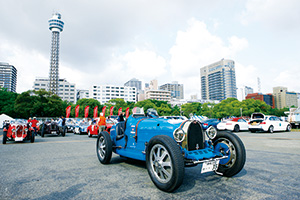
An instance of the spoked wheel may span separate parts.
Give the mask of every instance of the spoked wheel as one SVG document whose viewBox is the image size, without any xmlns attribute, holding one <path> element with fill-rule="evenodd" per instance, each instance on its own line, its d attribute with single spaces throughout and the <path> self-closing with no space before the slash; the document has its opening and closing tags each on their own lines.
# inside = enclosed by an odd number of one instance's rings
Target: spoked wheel
<svg viewBox="0 0 300 200">
<path fill-rule="evenodd" d="M 221 160 L 220 159 L 218 170 L 217 168 L 217 173 L 224 176 L 229 177 L 233 176 L 240 172 L 244 166 L 246 159 L 246 153 L 245 148 L 242 142 L 238 136 L 233 133 L 224 131 L 219 131 L 221 132 L 218 132 L 217 136 L 213 141 L 214 146 L 216 151 L 219 151 L 224 155 L 228 157 Z"/>
<path fill-rule="evenodd" d="M 99 160 L 102 164 L 107 164 L 110 162 L 112 154 L 112 142 L 109 134 L 105 130 L 98 135 L 97 143 L 96 144 L 97 156 Z"/>
<path fill-rule="evenodd" d="M 41 137 L 44 137 L 45 131 L 45 125 L 43 124 L 41 132 Z"/>
<path fill-rule="evenodd" d="M 168 136 L 164 135 L 160 135 L 154 137 L 150 140 L 147 148 L 146 157 L 146 164 L 148 172 L 154 184 L 160 189 L 167 192 L 171 192 L 176 189 L 182 184 L 184 175 L 184 160 L 180 149 L 174 140 Z"/>
</svg>

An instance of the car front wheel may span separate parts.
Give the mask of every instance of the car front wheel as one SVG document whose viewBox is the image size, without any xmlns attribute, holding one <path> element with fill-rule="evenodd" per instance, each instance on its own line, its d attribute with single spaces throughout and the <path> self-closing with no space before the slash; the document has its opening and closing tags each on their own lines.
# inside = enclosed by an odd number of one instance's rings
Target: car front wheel
<svg viewBox="0 0 300 200">
<path fill-rule="evenodd" d="M 96 144 L 97 156 L 99 160 L 102 164 L 107 164 L 110 162 L 112 155 L 112 142 L 110 136 L 106 131 L 102 131 L 98 136 L 97 142 Z"/>
<path fill-rule="evenodd" d="M 149 175 L 153 182 L 159 189 L 167 192 L 171 192 L 178 188 L 182 184 L 184 175 L 184 160 L 180 149 L 174 140 L 168 136 L 164 135 L 160 135 L 152 138 L 149 142 L 146 153 L 146 164 Z"/>
<path fill-rule="evenodd" d="M 246 153 L 245 148 L 242 142 L 238 136 L 231 132 L 224 131 L 220 131 L 219 133 L 218 131 L 217 137 L 213 140 L 213 144 L 216 151 L 220 151 L 224 156 L 227 156 L 227 158 L 221 159 L 219 162 L 219 166 L 216 172 L 217 174 L 229 177 L 233 176 L 240 172 L 244 166 L 246 159 Z"/>
</svg>

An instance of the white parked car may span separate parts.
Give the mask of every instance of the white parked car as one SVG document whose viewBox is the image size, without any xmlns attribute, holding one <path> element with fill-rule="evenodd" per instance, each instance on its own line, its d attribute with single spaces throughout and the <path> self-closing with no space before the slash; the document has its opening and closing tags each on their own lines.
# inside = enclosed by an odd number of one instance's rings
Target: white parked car
<svg viewBox="0 0 300 200">
<path fill-rule="evenodd" d="M 275 116 L 268 116 L 261 113 L 253 113 L 251 116 L 251 118 L 249 124 L 249 131 L 251 131 L 253 133 L 259 131 L 269 132 L 272 133 L 275 131 L 291 131 L 291 127 L 290 123 L 282 120 L 279 117 Z"/>
<path fill-rule="evenodd" d="M 244 119 L 240 117 L 236 118 L 234 118 L 224 121 L 220 122 L 217 126 L 217 129 L 220 130 L 229 130 L 234 132 L 238 132 L 242 130 L 248 130 L 248 122 Z"/>
</svg>

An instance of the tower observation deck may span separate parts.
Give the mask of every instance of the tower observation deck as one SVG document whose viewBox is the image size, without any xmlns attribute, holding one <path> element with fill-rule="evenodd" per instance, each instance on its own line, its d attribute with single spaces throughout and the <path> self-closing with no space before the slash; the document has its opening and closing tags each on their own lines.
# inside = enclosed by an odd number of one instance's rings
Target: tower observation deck
<svg viewBox="0 0 300 200">
<path fill-rule="evenodd" d="M 49 82 L 49 91 L 53 93 L 54 94 L 58 94 L 58 89 L 59 83 L 58 85 L 59 79 L 59 36 L 61 31 L 63 31 L 64 22 L 61 19 L 61 14 L 57 13 L 56 13 L 54 14 L 53 14 L 52 18 L 48 20 L 49 26 L 49 28 L 52 33 L 51 48 L 50 63 Z"/>
</svg>

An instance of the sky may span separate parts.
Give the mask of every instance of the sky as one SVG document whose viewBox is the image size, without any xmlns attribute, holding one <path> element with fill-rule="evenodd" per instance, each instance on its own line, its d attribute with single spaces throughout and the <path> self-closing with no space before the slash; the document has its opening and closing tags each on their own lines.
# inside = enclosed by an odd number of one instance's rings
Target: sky
<svg viewBox="0 0 300 200">
<path fill-rule="evenodd" d="M 143 85 L 154 79 L 158 80 L 158 86 L 175 81 L 184 85 L 185 100 L 194 95 L 201 99 L 200 88 L 200 68 L 223 59 L 235 60 L 236 80 L 238 89 L 246 86 L 254 88 L 254 92 L 259 92 L 258 79 L 260 80 L 260 93 L 272 93 L 274 87 L 280 86 L 287 87 L 289 91 L 300 92 L 300 1 L 294 0 L 167 0 L 45 0 L 0 0 L 0 62 L 6 62 L 16 67 L 18 71 L 17 84 L 17 92 L 19 93 L 32 89 L 35 77 L 48 77 L 50 65 L 51 33 L 48 22 L 54 12 L 59 12 L 65 24 L 64 29 L 60 34 L 60 53 L 59 70 L 60 78 L 64 78 L 71 83 L 75 83 L 77 89 L 89 89 L 93 85 L 121 85 L 133 78 L 139 79 Z"/>
</svg>

